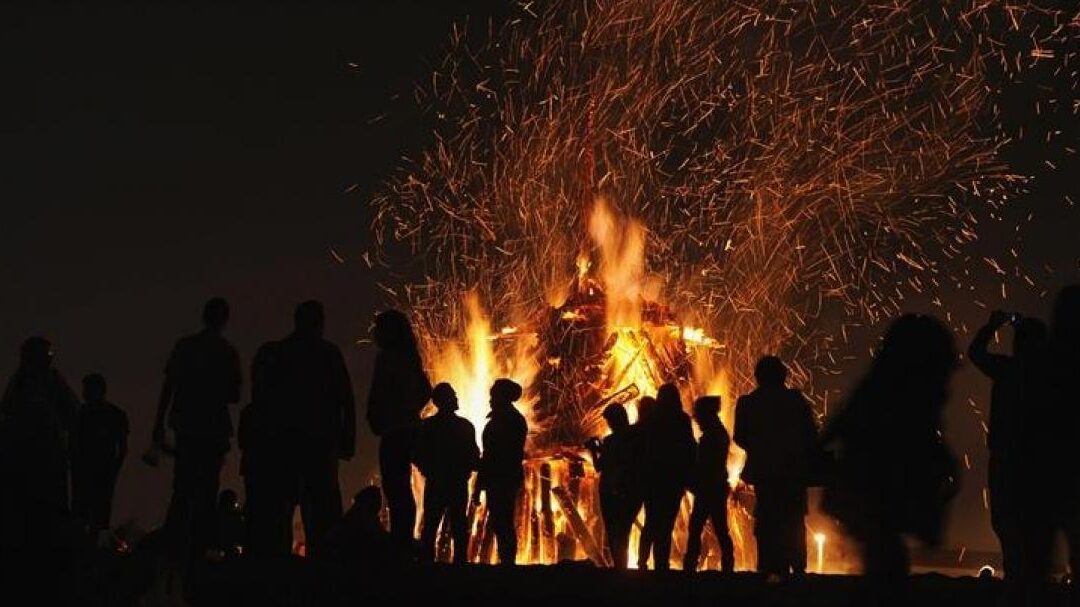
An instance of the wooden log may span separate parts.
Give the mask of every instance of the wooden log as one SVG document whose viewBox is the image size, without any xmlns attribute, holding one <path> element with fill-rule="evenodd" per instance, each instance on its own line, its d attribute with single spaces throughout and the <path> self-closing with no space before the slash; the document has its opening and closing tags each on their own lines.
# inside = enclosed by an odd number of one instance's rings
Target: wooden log
<svg viewBox="0 0 1080 607">
<path fill-rule="evenodd" d="M 584 550 L 588 558 L 595 564 L 602 567 L 608 567 L 610 564 L 589 530 L 577 509 L 568 491 L 562 487 L 554 487 L 552 493 L 558 501 L 561 510 L 566 517 L 572 534 Z"/>
</svg>

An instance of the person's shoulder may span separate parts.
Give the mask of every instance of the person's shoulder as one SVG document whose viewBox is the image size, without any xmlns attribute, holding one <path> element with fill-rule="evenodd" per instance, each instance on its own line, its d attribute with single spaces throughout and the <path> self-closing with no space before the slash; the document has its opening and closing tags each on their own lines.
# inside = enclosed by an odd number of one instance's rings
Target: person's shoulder
<svg viewBox="0 0 1080 607">
<path fill-rule="evenodd" d="M 475 428 L 474 424 L 468 419 L 459 415 L 455 415 L 455 424 L 460 427 L 464 429 L 468 429 L 469 431 L 474 432 Z"/>
</svg>

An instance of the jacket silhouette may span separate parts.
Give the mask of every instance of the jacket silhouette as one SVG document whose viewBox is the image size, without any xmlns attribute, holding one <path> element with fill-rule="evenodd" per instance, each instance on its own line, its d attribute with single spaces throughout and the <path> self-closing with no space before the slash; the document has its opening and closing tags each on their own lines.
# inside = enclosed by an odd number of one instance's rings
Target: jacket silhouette
<svg viewBox="0 0 1080 607">
<path fill-rule="evenodd" d="M 1048 415 L 1047 365 L 1048 328 L 1041 321 L 1031 318 L 1015 318 L 1012 355 L 990 353 L 988 347 L 996 332 L 1011 321 L 1008 315 L 996 310 L 974 336 L 968 350 L 969 359 L 979 370 L 993 381 L 988 429 L 989 468 L 988 483 L 992 526 L 1000 542 L 1006 581 L 1017 595 L 1014 601 L 1027 592 L 1032 580 L 1031 564 L 1025 558 L 1024 538 L 1030 530 L 1030 524 L 1044 517 L 1033 506 L 1038 502 L 1030 496 L 1031 466 L 1039 457 L 1039 443 L 1044 439 L 1037 431 L 1041 418 Z"/>
<path fill-rule="evenodd" d="M 600 475 L 599 486 L 600 507 L 612 561 L 616 569 L 628 568 L 628 550 L 631 529 L 641 503 L 642 490 L 637 475 L 638 460 L 634 433 L 623 405 L 614 402 L 605 408 L 603 416 L 611 432 L 602 441 L 596 440 L 590 441 L 587 445 L 592 453 L 594 467 Z"/>
<path fill-rule="evenodd" d="M 468 481 L 479 460 L 479 450 L 476 444 L 475 428 L 471 422 L 455 414 L 458 404 L 456 393 L 448 383 L 441 383 L 433 389 L 432 399 L 438 409 L 437 414 L 422 421 L 414 454 L 414 462 L 425 479 L 424 492 L 424 511 L 421 541 L 424 558 L 434 562 L 438 528 L 443 521 L 449 526 L 453 540 L 454 563 L 467 563 L 469 532 L 466 514 L 468 503 Z"/>
<path fill-rule="evenodd" d="M 753 392 L 739 398 L 736 406 L 735 427 L 735 441 L 747 452 L 742 478 L 754 487 L 755 497 L 754 517 L 758 554 L 758 570 L 763 573 L 785 575 L 801 575 L 806 569 L 806 543 L 804 518 L 807 512 L 807 488 L 811 463 L 816 444 L 816 427 L 810 405 L 800 391 L 785 387 L 787 369 L 777 357 L 768 356 L 760 359 L 754 371 L 758 386 Z"/>
<path fill-rule="evenodd" d="M 175 434 L 175 460 L 173 470 L 173 490 L 166 521 L 171 545 L 183 558 L 204 554 L 213 541 L 215 506 L 219 488 L 221 470 L 233 430 L 227 406 L 239 400 L 241 375 L 238 351 L 221 335 L 229 317 L 229 308 L 224 299 L 214 298 L 206 303 L 203 310 L 204 330 L 177 341 L 167 363 L 153 431 L 153 441 L 160 446 L 164 442 L 166 421 Z"/>
<path fill-rule="evenodd" d="M 522 387 L 509 379 L 497 379 L 490 391 L 491 412 L 482 434 L 483 449 L 476 484 L 486 495 L 490 526 L 495 535 L 500 564 L 511 565 L 515 563 L 517 552 L 517 540 L 514 516 L 517 499 L 524 479 L 523 461 L 525 456 L 524 449 L 528 431 L 526 420 L 512 404 L 522 396 Z"/>
<path fill-rule="evenodd" d="M 93 374 L 83 378 L 83 394 L 84 404 L 78 412 L 71 440 L 71 467 L 72 513 L 79 521 L 93 529 L 108 529 L 110 525 L 113 496 L 120 468 L 127 454 L 128 420 L 126 413 L 115 405 L 105 400 L 106 382 L 101 375 Z"/>
<path fill-rule="evenodd" d="M 645 504 L 646 523 L 652 544 L 653 567 L 657 570 L 668 570 L 670 566 L 670 554 L 673 530 L 684 493 L 689 484 L 696 450 L 690 418 L 683 410 L 678 389 L 674 384 L 665 384 L 658 389 L 656 410 L 645 427 L 646 457 L 643 467 L 645 474 Z"/>
<path fill-rule="evenodd" d="M 260 356 L 270 368 L 256 371 L 259 376 L 267 378 L 267 390 L 254 396 L 270 405 L 269 424 L 278 428 L 271 430 L 288 459 L 285 477 L 295 491 L 286 510 L 290 520 L 296 505 L 300 506 L 309 554 L 316 557 L 321 556 L 322 543 L 330 529 L 342 515 L 341 498 L 338 477 L 338 459 L 351 459 L 355 449 L 355 406 L 350 378 L 340 351 L 336 346 L 323 338 L 324 316 L 322 305 L 316 301 L 307 301 L 298 306 L 294 315 L 295 330 L 282 340 L 265 346 Z"/>
<path fill-rule="evenodd" d="M 396 310 L 388 310 L 377 315 L 372 332 L 374 340 L 379 349 L 375 359 L 371 385 L 367 406 L 367 419 L 374 434 L 380 437 L 379 452 L 380 473 L 390 513 L 390 532 L 404 545 L 412 543 L 416 514 L 411 485 L 411 460 L 420 420 L 420 412 L 430 398 L 431 386 L 423 367 L 413 330 L 404 314 Z"/>
<path fill-rule="evenodd" d="M 684 555 L 683 571 L 696 571 L 700 560 L 701 537 L 706 521 L 711 520 L 714 532 L 719 543 L 721 560 L 720 570 L 726 572 L 734 572 L 734 549 L 728 526 L 728 498 L 730 491 L 726 464 L 730 445 L 730 438 L 719 417 L 721 401 L 719 396 L 703 396 L 694 402 L 694 416 L 702 433 L 697 445 L 692 481 L 694 501 L 689 523 L 687 549 Z"/>
</svg>

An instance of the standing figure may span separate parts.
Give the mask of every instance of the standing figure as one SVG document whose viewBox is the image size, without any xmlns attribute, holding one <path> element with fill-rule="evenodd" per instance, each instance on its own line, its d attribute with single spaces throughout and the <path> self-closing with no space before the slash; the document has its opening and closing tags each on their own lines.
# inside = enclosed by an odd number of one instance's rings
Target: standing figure
<svg viewBox="0 0 1080 607">
<path fill-rule="evenodd" d="M 81 523 L 94 530 L 109 529 L 114 491 L 119 470 L 126 456 L 129 427 L 126 412 L 106 400 L 106 380 L 101 374 L 86 375 L 82 382 L 83 405 L 78 412 L 71 443 L 71 477 L 73 514 Z"/>
<path fill-rule="evenodd" d="M 645 488 L 647 483 L 644 463 L 648 458 L 649 423 L 655 411 L 656 399 L 651 396 L 642 396 L 637 403 L 637 420 L 632 426 L 634 448 L 635 452 L 635 464 L 636 483 L 640 490 L 640 494 L 634 507 L 634 521 L 643 507 L 645 498 Z M 643 570 L 647 568 L 648 559 L 652 549 L 651 531 L 646 518 L 640 529 L 637 560 L 637 567 Z"/>
<path fill-rule="evenodd" d="M 734 572 L 734 549 L 728 526 L 727 508 L 730 489 L 726 465 L 730 443 L 730 438 L 719 417 L 721 401 L 719 396 L 703 396 L 696 400 L 693 408 L 694 418 L 702 432 L 697 448 L 692 487 L 694 502 L 689 524 L 688 544 L 683 563 L 683 571 L 697 571 L 701 547 L 701 535 L 707 520 L 711 520 L 713 529 L 719 543 L 721 560 L 720 571 Z"/>
<path fill-rule="evenodd" d="M 476 442 L 475 428 L 471 422 L 457 415 L 458 401 L 456 393 L 449 383 L 440 383 L 432 390 L 432 400 L 438 410 L 435 415 L 424 420 L 420 429 L 414 454 L 414 462 L 425 479 L 421 541 L 425 561 L 435 561 L 438 526 L 444 521 L 449 526 L 453 540 L 453 559 L 456 564 L 467 563 L 469 533 L 467 516 L 468 498 L 468 481 L 479 460 L 479 452 Z"/>
<path fill-rule="evenodd" d="M 996 310 L 974 336 L 968 350 L 969 358 L 978 369 L 992 380 L 988 437 L 989 460 L 988 483 L 992 527 L 1000 542 L 1006 582 L 1018 599 L 1028 592 L 1031 574 L 1029 561 L 1023 557 L 1026 521 L 1046 520 L 1044 513 L 1028 512 L 1032 503 L 1031 471 L 1039 450 L 1038 445 L 1045 438 L 1032 432 L 1041 417 L 1039 409 L 1048 403 L 1044 369 L 1047 364 L 1046 350 L 1049 336 L 1047 326 L 1038 319 L 1014 317 Z M 998 330 L 1011 322 L 1013 329 L 1012 356 L 988 352 L 988 346 Z"/>
<path fill-rule="evenodd" d="M 932 546 L 939 543 L 943 533 L 945 507 L 957 488 L 955 460 L 941 438 L 943 409 L 948 399 L 949 381 L 958 364 L 952 335 L 940 321 L 928 316 L 910 314 L 901 317 L 888 329 L 868 371 L 839 412 L 829 420 L 823 432 L 822 444 L 838 449 L 836 471 L 823 496 L 823 511 L 839 520 L 849 535 L 860 545 L 870 595 L 863 603 L 907 605 L 906 589 L 910 565 L 904 536 L 910 536 Z"/>
<path fill-rule="evenodd" d="M 159 446 L 165 443 L 166 421 L 175 434 L 175 455 L 173 486 L 166 524 L 171 542 L 181 558 L 204 554 L 212 542 L 214 533 L 214 515 L 221 471 L 233 431 L 228 405 L 239 400 L 241 373 L 238 352 L 222 335 L 229 317 L 229 306 L 223 298 L 213 298 L 204 305 L 202 317 L 204 327 L 199 333 L 180 339 L 173 349 L 166 367 L 152 437 L 153 443 Z"/>
<path fill-rule="evenodd" d="M 430 398 L 431 386 L 424 370 L 413 331 L 406 316 L 398 310 L 389 310 L 376 315 L 372 335 L 379 350 L 375 359 L 371 388 L 368 400 L 367 419 L 374 434 L 380 437 L 379 454 L 380 475 L 390 514 L 390 533 L 404 545 L 412 543 L 415 524 L 416 510 L 411 483 L 411 459 L 420 422 L 420 412 Z"/>
<path fill-rule="evenodd" d="M 755 367 L 756 390 L 738 399 L 736 407 L 734 440 L 747 452 L 742 478 L 755 489 L 754 530 L 758 552 L 757 570 L 762 573 L 781 576 L 805 574 L 806 565 L 806 542 L 804 518 L 807 513 L 807 490 L 817 431 L 810 404 L 799 390 L 786 387 L 787 367 L 776 356 L 764 356 Z"/>
<path fill-rule="evenodd" d="M 522 397 L 522 387 L 510 379 L 501 378 L 495 381 L 490 390 L 490 400 L 491 412 L 482 434 L 483 451 L 476 484 L 486 495 L 490 526 L 495 535 L 500 565 L 514 565 L 517 553 L 517 540 L 514 516 L 517 499 L 524 479 L 523 461 L 525 443 L 528 431 L 527 422 L 514 406 L 514 402 Z M 474 500 L 479 500 L 479 494 L 474 492 Z"/>
<path fill-rule="evenodd" d="M 336 345 L 323 338 L 325 319 L 322 303 L 312 300 L 299 304 L 294 314 L 294 332 L 268 347 L 270 352 L 264 352 L 270 369 L 257 371 L 261 382 L 263 373 L 271 373 L 269 389 L 274 391 L 266 399 L 274 412 L 268 415 L 271 437 L 275 436 L 287 460 L 282 474 L 288 501 L 285 509 L 286 521 L 291 521 L 296 504 L 300 506 L 308 555 L 322 557 L 322 547 L 328 533 L 342 516 L 342 503 L 338 475 L 338 460 L 350 460 L 355 451 L 355 405 L 351 381 L 342 354 Z M 279 521 L 272 529 L 280 529 Z"/>
<path fill-rule="evenodd" d="M 32 563 L 36 566 L 69 554 L 70 550 L 63 535 L 68 517 L 68 441 L 77 411 L 77 399 L 61 375 L 53 367 L 52 343 L 41 337 L 30 337 L 22 344 L 18 368 L 8 382 L 0 404 L 0 506 L 0 561 L 16 565 Z"/>
<path fill-rule="evenodd" d="M 683 410 L 678 388 L 673 384 L 665 384 L 658 389 L 656 410 L 648 424 L 646 435 L 646 459 L 643 465 L 645 473 L 645 498 L 646 526 L 652 542 L 653 569 L 663 571 L 670 569 L 670 556 L 673 530 L 685 490 L 688 486 L 696 449 L 690 418 Z"/>
<path fill-rule="evenodd" d="M 636 477 L 634 437 L 626 410 L 620 403 L 612 403 L 603 410 L 603 417 L 611 432 L 603 440 L 593 439 L 586 443 L 591 452 L 595 468 L 600 474 L 599 487 L 600 507 L 612 561 L 616 569 L 626 569 L 628 565 L 628 551 L 631 528 L 640 505 L 640 487 Z"/>
</svg>

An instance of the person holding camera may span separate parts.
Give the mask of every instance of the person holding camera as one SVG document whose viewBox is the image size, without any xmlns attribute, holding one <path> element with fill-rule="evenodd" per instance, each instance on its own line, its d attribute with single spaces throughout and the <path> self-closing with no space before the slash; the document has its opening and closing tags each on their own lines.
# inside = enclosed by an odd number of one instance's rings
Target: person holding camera
<svg viewBox="0 0 1080 607">
<path fill-rule="evenodd" d="M 1036 532 L 1031 524 L 1042 518 L 1033 511 L 1032 501 L 1025 488 L 1031 486 L 1031 473 L 1041 447 L 1037 425 L 1046 421 L 1047 416 L 1039 414 L 1039 408 L 1047 405 L 1046 390 L 1047 384 L 1041 377 L 1047 368 L 1048 327 L 1042 320 L 998 311 L 993 312 L 986 323 L 977 332 L 968 349 L 968 355 L 972 363 L 992 381 L 987 443 L 989 452 L 988 484 L 992 527 L 1000 542 L 1006 580 L 1013 589 L 1019 592 L 1024 580 L 1042 577 L 1035 569 L 1045 569 L 1022 555 L 1042 552 L 1025 549 L 1025 541 L 1033 535 L 1050 535 Z M 989 345 L 999 330 L 1008 325 L 1013 328 L 1011 355 L 989 352 Z"/>
</svg>

